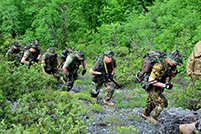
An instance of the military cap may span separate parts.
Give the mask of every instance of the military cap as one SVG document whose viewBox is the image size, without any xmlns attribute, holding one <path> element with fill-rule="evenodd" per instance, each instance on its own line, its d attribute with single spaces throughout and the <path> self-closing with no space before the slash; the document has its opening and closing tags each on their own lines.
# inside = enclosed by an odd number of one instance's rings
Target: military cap
<svg viewBox="0 0 201 134">
<path fill-rule="evenodd" d="M 76 57 L 80 60 L 84 60 L 85 58 L 85 56 L 84 51 L 80 50 L 78 51 L 77 51 L 75 55 L 76 55 Z"/>
<path fill-rule="evenodd" d="M 37 49 L 39 48 L 35 45 L 31 45 L 31 48 Z"/>
<path fill-rule="evenodd" d="M 15 46 L 18 48 L 21 47 L 20 43 L 19 42 L 15 42 L 14 45 Z"/>
<path fill-rule="evenodd" d="M 104 53 L 104 55 L 110 58 L 114 56 L 114 52 L 110 50 L 105 50 Z"/>
<path fill-rule="evenodd" d="M 168 58 L 173 64 L 178 65 L 182 65 L 183 64 L 182 57 L 181 53 L 177 50 L 175 50 L 172 52 L 167 53 L 167 56 Z"/>
<path fill-rule="evenodd" d="M 49 55 L 55 55 L 56 53 L 55 49 L 52 47 L 50 47 L 47 51 Z"/>
</svg>

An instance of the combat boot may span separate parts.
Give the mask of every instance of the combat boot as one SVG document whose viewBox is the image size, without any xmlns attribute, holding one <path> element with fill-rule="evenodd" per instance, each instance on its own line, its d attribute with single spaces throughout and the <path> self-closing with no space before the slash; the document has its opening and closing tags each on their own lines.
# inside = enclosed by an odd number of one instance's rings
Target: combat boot
<svg viewBox="0 0 201 134">
<path fill-rule="evenodd" d="M 112 106 L 114 105 L 114 103 L 104 100 L 104 104 Z"/>
<path fill-rule="evenodd" d="M 149 120 L 155 124 L 158 122 L 158 121 L 151 116 L 145 116 L 143 113 L 142 116 L 143 117 Z"/>
<path fill-rule="evenodd" d="M 192 134 L 195 129 L 196 131 L 195 123 L 190 123 L 192 124 L 183 124 L 179 126 L 180 131 L 184 134 Z"/>
<path fill-rule="evenodd" d="M 67 82 L 64 77 L 61 77 L 61 79 L 63 82 L 63 84 L 67 84 L 65 83 Z"/>
</svg>

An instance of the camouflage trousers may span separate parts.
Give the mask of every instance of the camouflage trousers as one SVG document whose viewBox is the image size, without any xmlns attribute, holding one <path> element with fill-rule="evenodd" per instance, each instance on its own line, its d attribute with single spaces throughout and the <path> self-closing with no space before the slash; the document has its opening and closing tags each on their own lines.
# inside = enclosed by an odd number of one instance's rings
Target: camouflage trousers
<svg viewBox="0 0 201 134">
<path fill-rule="evenodd" d="M 93 79 L 92 77 L 92 83 L 94 87 L 93 88 L 91 92 L 91 97 L 97 97 L 100 91 L 101 87 L 102 89 L 103 84 L 107 90 L 107 93 L 105 97 L 103 98 L 107 101 L 109 101 L 113 95 L 114 93 L 114 87 L 115 87 L 113 83 L 114 82 L 108 81 L 107 81 L 102 77 L 98 77 L 100 78 L 98 78 Z"/>
<path fill-rule="evenodd" d="M 70 75 L 68 76 L 64 75 L 65 82 L 66 80 L 67 82 L 67 89 L 65 90 L 70 91 L 71 90 L 74 84 L 74 81 L 77 79 L 78 75 L 77 73 L 71 73 L 69 72 Z"/>
<path fill-rule="evenodd" d="M 157 118 L 164 109 L 165 108 L 168 106 L 168 102 L 164 95 L 163 95 L 161 90 L 159 90 L 155 91 L 155 86 L 153 90 L 152 88 L 152 90 L 148 92 L 149 94 L 147 99 L 146 106 L 143 112 L 144 115 L 149 116 L 151 114 L 152 117 L 157 120 Z"/>
<path fill-rule="evenodd" d="M 45 67 L 45 72 L 49 74 L 53 74 L 55 78 L 57 78 L 59 81 L 59 76 L 60 76 L 59 72 L 56 68 L 56 70 L 54 69 L 48 70 L 47 71 Z"/>
</svg>

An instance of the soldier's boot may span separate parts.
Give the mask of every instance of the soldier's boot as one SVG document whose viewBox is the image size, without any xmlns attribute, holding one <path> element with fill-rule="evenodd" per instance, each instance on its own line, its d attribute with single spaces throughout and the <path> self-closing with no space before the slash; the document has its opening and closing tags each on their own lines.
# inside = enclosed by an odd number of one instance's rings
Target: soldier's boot
<svg viewBox="0 0 201 134">
<path fill-rule="evenodd" d="M 66 85 L 67 80 L 63 77 L 61 77 L 61 79 L 64 85 L 65 83 Z"/>
<path fill-rule="evenodd" d="M 149 116 L 151 115 L 147 116 L 142 113 L 142 117 L 143 117 L 149 120 L 155 124 L 158 122 L 158 121 L 151 116 Z"/>
<path fill-rule="evenodd" d="M 179 126 L 180 131 L 184 134 L 192 134 L 195 129 L 196 131 L 195 123 L 190 123 L 192 124 L 183 124 Z"/>
<path fill-rule="evenodd" d="M 112 106 L 115 104 L 104 99 L 103 103 L 104 101 L 104 104 Z"/>
</svg>

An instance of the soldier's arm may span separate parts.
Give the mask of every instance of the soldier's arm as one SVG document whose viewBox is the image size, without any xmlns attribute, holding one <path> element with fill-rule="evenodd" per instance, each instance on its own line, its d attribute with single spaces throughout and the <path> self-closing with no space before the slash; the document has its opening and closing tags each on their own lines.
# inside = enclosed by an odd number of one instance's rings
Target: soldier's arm
<svg viewBox="0 0 201 134">
<path fill-rule="evenodd" d="M 97 71 L 96 71 L 99 66 L 99 64 L 97 60 L 96 62 L 92 67 L 89 72 L 92 74 L 101 75 L 101 72 Z"/>
<path fill-rule="evenodd" d="M 82 61 L 82 64 L 85 71 L 86 69 L 86 62 L 84 61 Z"/>
<path fill-rule="evenodd" d="M 38 61 L 40 59 L 41 55 L 40 53 L 37 57 Z"/>
<path fill-rule="evenodd" d="M 152 68 L 151 74 L 150 74 L 149 78 L 148 82 L 149 80 L 149 84 L 151 84 L 155 86 L 161 87 L 165 87 L 166 84 L 162 83 L 157 81 L 157 78 L 159 78 L 162 68 L 162 65 L 159 63 L 155 63 Z"/>
<path fill-rule="evenodd" d="M 69 66 L 73 61 L 72 57 L 70 55 L 68 56 L 67 57 L 62 69 L 63 69 L 67 76 L 68 75 L 69 75 L 68 69 L 67 69 Z"/>
<path fill-rule="evenodd" d="M 44 66 L 45 62 L 44 57 L 42 57 L 41 64 L 43 73 L 46 74 L 47 74 L 45 71 L 45 67 Z"/>
</svg>

